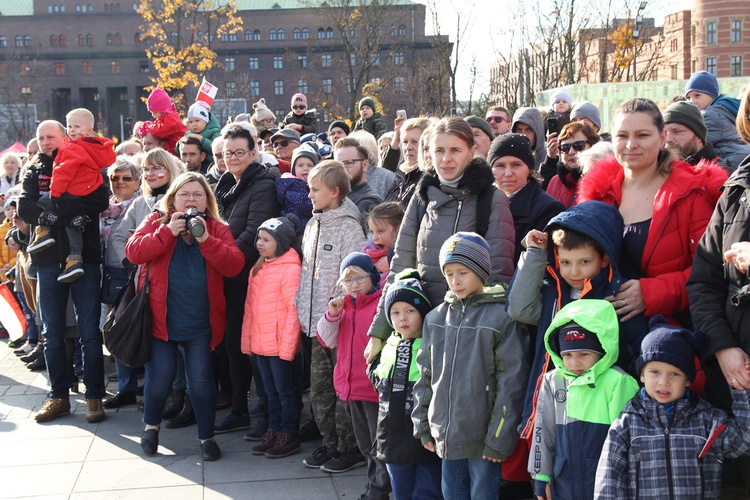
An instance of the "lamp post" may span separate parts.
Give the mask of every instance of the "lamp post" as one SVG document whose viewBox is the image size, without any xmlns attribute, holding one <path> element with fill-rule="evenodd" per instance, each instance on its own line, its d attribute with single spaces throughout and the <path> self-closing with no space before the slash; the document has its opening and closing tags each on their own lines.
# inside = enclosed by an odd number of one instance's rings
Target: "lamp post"
<svg viewBox="0 0 750 500">
<path fill-rule="evenodd" d="M 642 1 L 639 5 L 636 16 L 633 30 L 632 31 L 632 37 L 634 41 L 633 53 L 633 70 L 634 74 L 633 77 L 633 81 L 638 81 L 637 68 L 637 42 L 640 37 L 640 31 L 642 27 L 643 23 L 643 18 L 642 11 L 646 9 L 647 3 L 646 1 Z"/>
</svg>

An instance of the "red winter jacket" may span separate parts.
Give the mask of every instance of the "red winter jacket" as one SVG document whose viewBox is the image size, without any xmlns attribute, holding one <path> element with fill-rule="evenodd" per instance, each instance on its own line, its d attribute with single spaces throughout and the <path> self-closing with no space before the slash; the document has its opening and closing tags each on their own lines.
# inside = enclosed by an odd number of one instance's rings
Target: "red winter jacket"
<svg viewBox="0 0 750 500">
<path fill-rule="evenodd" d="M 150 285 L 149 300 L 152 318 L 152 335 L 159 340 L 169 340 L 166 325 L 167 282 L 169 266 L 176 243 L 176 239 L 167 224 L 162 223 L 160 213 L 154 211 L 142 222 L 128 241 L 125 250 L 126 256 L 131 263 L 138 265 L 150 262 L 149 281 Z M 198 246 L 206 262 L 210 321 L 212 333 L 210 345 L 211 350 L 215 349 L 223 338 L 226 323 L 225 310 L 224 282 L 223 277 L 230 277 L 238 274 L 244 266 L 244 256 L 237 246 L 234 239 L 226 225 L 209 218 L 207 221 L 208 239 Z M 143 265 L 140 270 L 139 285 L 143 285 L 147 266 Z"/>
<path fill-rule="evenodd" d="M 50 196 L 60 198 L 65 193 L 80 197 L 90 194 L 103 184 L 101 170 L 112 165 L 116 159 L 113 140 L 97 137 L 85 137 L 74 141 L 66 140 L 59 149 L 53 164 L 53 173 L 50 188 Z"/>
<path fill-rule="evenodd" d="M 188 129 L 183 123 L 177 112 L 172 112 L 167 114 L 163 114 L 160 118 L 155 120 L 150 126 L 148 131 L 156 138 L 163 141 L 163 149 L 176 156 L 176 146 L 178 141 L 184 136 Z"/>
<path fill-rule="evenodd" d="M 576 204 L 575 200 L 576 196 L 578 181 L 576 180 L 569 179 L 570 185 L 564 183 L 559 175 L 555 175 L 550 181 L 547 187 L 546 192 L 551 196 L 562 203 L 566 209 L 571 207 L 572 205 Z"/>
<path fill-rule="evenodd" d="M 672 171 L 655 196 L 653 214 L 641 264 L 640 286 L 646 306 L 645 316 L 650 317 L 657 314 L 671 315 L 689 308 L 686 286 L 696 248 L 706 228 L 721 193 L 720 189 L 728 174 L 717 163 L 703 161 L 694 166 L 676 159 L 672 164 Z M 621 199 L 621 189 L 624 176 L 623 168 L 612 155 L 597 163 L 579 182 L 578 203 L 593 200 L 600 200 L 619 207 Z"/>
<path fill-rule="evenodd" d="M 367 366 L 364 355 L 365 348 L 369 339 L 367 332 L 375 316 L 382 291 L 378 289 L 369 295 L 358 295 L 355 303 L 350 296 L 346 295 L 342 312 L 337 318 L 331 318 L 327 312 L 318 322 L 318 339 L 323 347 L 330 348 L 337 347 L 336 356 L 336 364 L 334 370 L 334 386 L 338 397 L 343 401 L 355 400 L 378 403 L 378 395 L 367 375 Z"/>
</svg>

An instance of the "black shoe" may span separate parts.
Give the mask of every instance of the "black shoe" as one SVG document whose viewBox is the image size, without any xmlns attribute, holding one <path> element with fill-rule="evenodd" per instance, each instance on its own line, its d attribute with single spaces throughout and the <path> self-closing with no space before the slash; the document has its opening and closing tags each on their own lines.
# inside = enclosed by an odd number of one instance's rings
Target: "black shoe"
<svg viewBox="0 0 750 500">
<path fill-rule="evenodd" d="M 218 434 L 249 429 L 251 428 L 251 419 L 249 415 L 237 415 L 230 413 L 220 422 L 215 425 L 215 433 Z"/>
<path fill-rule="evenodd" d="M 332 449 L 325 446 L 321 446 L 315 450 L 312 454 L 303 460 L 304 465 L 310 468 L 315 468 L 319 469 L 323 465 L 330 461 L 336 454 L 335 450 Z"/>
<path fill-rule="evenodd" d="M 214 439 L 210 439 L 201 443 L 201 456 L 204 461 L 214 461 L 219 459 L 221 455 L 220 449 Z"/>
<path fill-rule="evenodd" d="M 248 441 L 262 441 L 263 437 L 266 433 L 268 429 L 268 422 L 266 418 L 261 418 L 255 426 L 245 435 L 244 434 L 244 439 Z"/>
<path fill-rule="evenodd" d="M 249 408 L 249 416 L 252 417 L 257 417 L 262 416 L 264 412 L 264 408 L 263 403 L 259 401 L 253 405 Z"/>
<path fill-rule="evenodd" d="M 175 417 L 166 422 L 166 427 L 171 429 L 178 428 L 182 428 L 196 424 L 196 420 L 192 404 L 188 394 L 185 397 L 185 404 L 180 413 Z"/>
<path fill-rule="evenodd" d="M 19 358 L 21 362 L 28 363 L 34 361 L 40 357 L 44 357 L 43 356 L 44 347 L 42 343 L 38 343 L 36 347 L 32 351 L 26 355 Z"/>
<path fill-rule="evenodd" d="M 46 369 L 46 362 L 44 356 L 41 356 L 26 365 L 29 370 L 34 371 L 41 371 L 45 369 Z"/>
<path fill-rule="evenodd" d="M 140 442 L 143 452 L 148 455 L 152 455 L 156 454 L 158 448 L 159 438 L 159 431 L 156 429 L 148 429 L 143 432 Z"/>
<path fill-rule="evenodd" d="M 347 453 L 339 453 L 328 461 L 323 464 L 320 468 L 321 471 L 331 473 L 338 473 L 345 472 L 358 467 L 362 467 L 366 465 L 366 459 L 358 450 L 357 452 Z"/>
<path fill-rule="evenodd" d="M 22 337 L 17 340 L 13 341 L 10 341 L 7 345 L 9 348 L 16 349 L 20 348 L 24 345 L 28 343 L 25 335 L 22 336 Z M 31 351 L 30 350 L 21 352 L 21 354 L 25 354 Z"/>
<path fill-rule="evenodd" d="M 169 420 L 177 416 L 181 411 L 185 403 L 185 389 L 181 390 L 172 390 L 172 391 L 163 411 L 162 419 Z"/>
<path fill-rule="evenodd" d="M 118 392 L 112 397 L 107 399 L 103 404 L 105 409 L 113 409 L 128 405 L 137 404 L 136 396 L 134 391 L 125 391 L 123 392 Z"/>
</svg>

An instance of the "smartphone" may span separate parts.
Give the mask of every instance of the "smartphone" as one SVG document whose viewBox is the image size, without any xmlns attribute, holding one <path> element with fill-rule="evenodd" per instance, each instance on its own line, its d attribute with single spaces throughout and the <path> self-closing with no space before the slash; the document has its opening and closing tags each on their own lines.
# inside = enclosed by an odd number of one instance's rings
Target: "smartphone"
<svg viewBox="0 0 750 500">
<path fill-rule="evenodd" d="M 401 118 L 405 120 L 407 119 L 407 115 L 405 110 L 401 109 L 403 110 L 397 110 L 396 112 L 397 118 Z"/>
<path fill-rule="evenodd" d="M 548 135 L 550 135 L 554 133 L 559 133 L 559 125 L 558 118 L 554 117 L 551 117 L 546 120 Z"/>
</svg>

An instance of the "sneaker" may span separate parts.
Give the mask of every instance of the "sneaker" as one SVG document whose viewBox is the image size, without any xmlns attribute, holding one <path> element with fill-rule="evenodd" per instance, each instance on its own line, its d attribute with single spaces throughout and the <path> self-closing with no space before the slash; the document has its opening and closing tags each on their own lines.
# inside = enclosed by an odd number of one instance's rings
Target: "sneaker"
<svg viewBox="0 0 750 500">
<path fill-rule="evenodd" d="M 27 253 L 32 255 L 53 246 L 56 242 L 49 229 L 50 228 L 43 229 L 43 226 L 37 226 L 35 232 L 35 239 L 27 248 Z"/>
<path fill-rule="evenodd" d="M 15 350 L 21 347 L 26 343 L 27 343 L 27 339 L 25 335 L 22 336 L 22 337 L 16 340 L 8 342 L 7 346 Z M 0 328 L 0 330 L 4 330 L 4 328 Z"/>
<path fill-rule="evenodd" d="M 230 413 L 220 422 L 215 425 L 215 433 L 219 434 L 242 430 L 250 429 L 252 426 L 250 416 L 246 414 L 244 415 L 237 415 Z"/>
<path fill-rule="evenodd" d="M 263 438 L 262 442 L 251 449 L 252 455 L 263 455 L 270 449 L 274 447 L 281 432 L 278 430 L 268 429 Z"/>
<path fill-rule="evenodd" d="M 44 346 L 42 343 L 38 343 L 34 349 L 26 355 L 19 358 L 21 362 L 25 363 L 29 363 L 41 357 L 43 358 Z"/>
<path fill-rule="evenodd" d="M 339 453 L 321 466 L 321 471 L 331 473 L 342 473 L 358 467 L 362 467 L 367 463 L 365 458 L 359 451 L 351 453 Z"/>
<path fill-rule="evenodd" d="M 65 268 L 58 277 L 57 281 L 65 283 L 70 283 L 83 276 L 84 272 L 82 265 L 82 260 L 80 256 L 71 256 L 66 259 L 66 264 Z"/>
<path fill-rule="evenodd" d="M 35 420 L 40 423 L 50 421 L 62 416 L 69 415 L 70 413 L 70 402 L 68 398 L 52 398 L 45 401 L 41 410 L 35 415 Z"/>
<path fill-rule="evenodd" d="M 95 423 L 103 421 L 105 418 L 105 414 L 102 399 L 98 398 L 92 399 L 86 399 L 87 410 L 86 413 L 86 421 L 89 423 Z"/>
<path fill-rule="evenodd" d="M 248 441 L 261 441 L 266 433 L 268 429 L 268 421 L 262 417 L 255 426 L 251 429 L 249 433 L 244 436 L 244 439 Z"/>
<path fill-rule="evenodd" d="M 121 392 L 118 392 L 113 396 L 104 401 L 103 405 L 105 409 L 115 409 L 123 406 L 130 405 L 138 403 L 137 402 L 135 391 L 125 391 Z"/>
<path fill-rule="evenodd" d="M 325 446 L 321 446 L 314 451 L 311 455 L 303 460 L 304 465 L 310 468 L 319 468 L 325 464 L 333 458 L 336 452 L 332 449 Z"/>
<path fill-rule="evenodd" d="M 271 459 L 284 458 L 302 451 L 300 441 L 297 435 L 285 432 L 281 432 L 278 437 L 274 446 L 266 451 L 265 456 Z"/>
<path fill-rule="evenodd" d="M 13 351 L 17 356 L 23 356 L 30 353 L 31 352 L 35 349 L 38 344 L 32 344 L 27 341 L 27 342 L 22 345 Z"/>
</svg>

